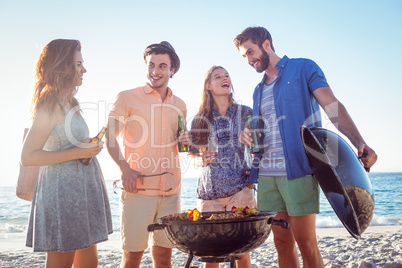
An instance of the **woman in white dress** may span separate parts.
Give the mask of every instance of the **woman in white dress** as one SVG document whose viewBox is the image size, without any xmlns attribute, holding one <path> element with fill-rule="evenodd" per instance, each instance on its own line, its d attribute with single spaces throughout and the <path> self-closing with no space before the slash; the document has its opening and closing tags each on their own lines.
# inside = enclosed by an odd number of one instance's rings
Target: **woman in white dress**
<svg viewBox="0 0 402 268">
<path fill-rule="evenodd" d="M 32 103 L 32 114 L 33 122 L 25 140 L 22 151 L 21 162 L 24 166 L 40 166 L 40 171 L 33 196 L 26 245 L 33 248 L 34 252 L 47 252 L 45 267 L 97 267 L 98 261 L 96 244 L 108 239 L 108 234 L 113 233 L 110 206 L 103 176 L 98 162 L 95 156 L 103 149 L 103 142 L 97 143 L 88 143 L 88 128 L 82 116 L 78 101 L 74 96 L 82 83 L 83 75 L 86 71 L 83 65 L 80 42 L 76 40 L 57 39 L 50 42 L 43 50 L 36 67 L 36 81 Z M 89 165 L 85 165 L 78 159 L 94 157 Z"/>
</svg>

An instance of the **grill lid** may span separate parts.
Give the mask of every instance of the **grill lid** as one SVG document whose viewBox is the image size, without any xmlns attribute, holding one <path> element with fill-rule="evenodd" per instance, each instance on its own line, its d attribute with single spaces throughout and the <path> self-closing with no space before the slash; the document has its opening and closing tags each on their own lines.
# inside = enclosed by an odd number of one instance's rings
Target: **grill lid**
<svg viewBox="0 0 402 268">
<path fill-rule="evenodd" d="M 300 134 L 305 152 L 310 162 L 316 169 L 314 174 L 329 202 L 340 220 L 345 227 L 354 238 L 359 239 L 361 235 L 369 225 L 372 219 L 374 212 L 374 198 L 370 180 L 367 173 L 357 157 L 355 153 L 345 140 L 335 133 L 323 128 L 309 128 L 305 126 L 300 126 Z"/>
</svg>

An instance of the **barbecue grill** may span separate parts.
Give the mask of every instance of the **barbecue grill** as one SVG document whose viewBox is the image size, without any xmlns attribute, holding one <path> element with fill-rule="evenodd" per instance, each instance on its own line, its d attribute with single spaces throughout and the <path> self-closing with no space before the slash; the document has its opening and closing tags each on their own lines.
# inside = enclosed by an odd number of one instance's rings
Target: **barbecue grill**
<svg viewBox="0 0 402 268">
<path fill-rule="evenodd" d="M 258 247 L 265 242 L 269 235 L 273 224 L 286 229 L 289 225 L 287 221 L 281 220 L 275 220 L 276 212 L 259 212 L 259 215 L 246 216 L 239 218 L 208 220 L 199 220 L 195 221 L 185 220 L 172 220 L 167 216 L 159 218 L 160 223 L 148 225 L 148 231 L 163 230 L 168 239 L 173 243 L 174 247 L 185 253 L 190 254 L 185 267 L 189 268 L 194 256 L 199 256 L 201 262 L 208 262 L 212 263 L 223 262 L 230 262 L 231 268 L 236 267 L 235 260 L 240 259 L 239 255 L 247 253 Z M 213 214 L 210 212 L 203 212 L 201 218 L 208 218 Z M 222 213 L 232 213 L 230 212 L 213 212 L 215 214 Z"/>
</svg>

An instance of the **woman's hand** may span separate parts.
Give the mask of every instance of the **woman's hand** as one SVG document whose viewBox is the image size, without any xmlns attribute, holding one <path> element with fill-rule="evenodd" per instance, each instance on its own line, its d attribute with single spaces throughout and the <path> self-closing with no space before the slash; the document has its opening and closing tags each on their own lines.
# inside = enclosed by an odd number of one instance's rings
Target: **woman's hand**
<svg viewBox="0 0 402 268">
<path fill-rule="evenodd" d="M 81 158 L 90 158 L 95 156 L 99 154 L 103 148 L 104 142 L 104 141 L 99 142 L 95 143 L 88 143 L 89 139 L 87 139 L 77 147 L 81 149 L 79 152 L 80 159 Z"/>
<path fill-rule="evenodd" d="M 216 162 L 216 157 L 218 154 L 217 152 L 209 151 L 210 150 L 205 150 L 203 154 L 202 153 L 202 158 L 203 166 L 205 166 L 212 162 Z"/>
</svg>

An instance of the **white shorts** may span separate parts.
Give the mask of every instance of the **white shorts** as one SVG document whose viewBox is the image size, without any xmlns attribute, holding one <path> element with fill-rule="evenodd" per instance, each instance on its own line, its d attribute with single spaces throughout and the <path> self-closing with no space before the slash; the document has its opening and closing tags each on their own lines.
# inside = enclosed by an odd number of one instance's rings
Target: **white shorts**
<svg viewBox="0 0 402 268">
<path fill-rule="evenodd" d="M 253 189 L 249 188 L 250 187 L 246 187 L 234 195 L 225 198 L 221 198 L 212 200 L 204 200 L 198 199 L 197 204 L 197 209 L 202 212 L 228 211 L 231 211 L 233 206 L 238 207 L 243 207 L 247 206 L 250 208 L 256 208 L 256 201 Z"/>
</svg>

